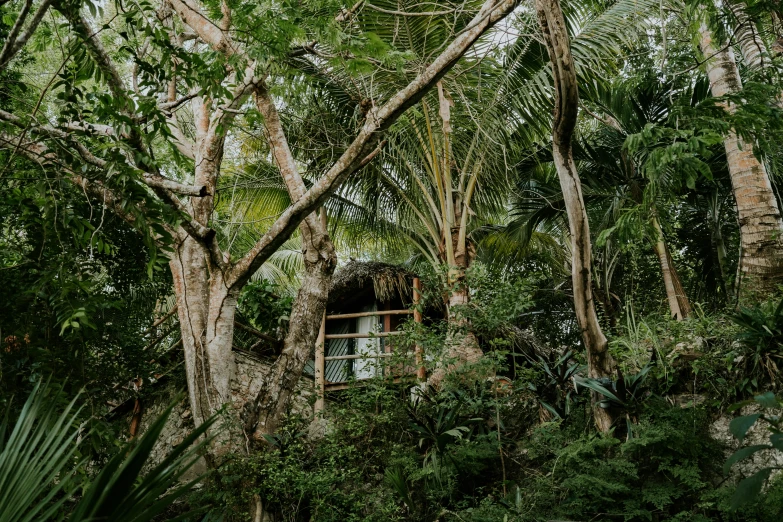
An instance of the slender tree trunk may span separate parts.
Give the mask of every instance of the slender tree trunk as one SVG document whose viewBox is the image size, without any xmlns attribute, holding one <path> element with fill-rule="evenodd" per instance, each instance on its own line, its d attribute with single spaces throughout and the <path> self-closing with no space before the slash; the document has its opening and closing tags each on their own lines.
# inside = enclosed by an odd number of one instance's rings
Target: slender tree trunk
<svg viewBox="0 0 783 522">
<path fill-rule="evenodd" d="M 783 278 L 783 222 L 766 168 L 754 156 L 751 144 L 745 143 L 732 131 L 724 141 L 731 180 L 739 218 L 742 254 L 739 264 L 743 280 L 740 297 L 763 296 L 773 292 L 777 283 Z M 707 59 L 706 68 L 710 80 L 712 96 L 719 96 L 740 91 L 742 87 L 732 48 L 721 46 L 717 47 L 707 26 L 703 24 L 700 30 L 700 48 Z"/>
<path fill-rule="evenodd" d="M 578 91 L 574 64 L 564 17 L 558 0 L 536 0 L 535 4 L 539 22 L 545 39 L 552 68 L 555 92 L 555 107 L 553 127 L 553 156 L 561 187 L 568 217 L 572 247 L 572 277 L 575 311 L 587 353 L 589 375 L 594 378 L 611 377 L 613 373 L 613 362 L 608 350 L 608 342 L 600 327 L 592 294 L 591 269 L 592 259 L 589 226 L 580 181 L 573 158 L 571 143 L 576 123 L 578 110 Z M 596 425 L 601 432 L 608 432 L 613 422 L 611 412 L 597 406 L 598 397 L 593 394 L 593 408 Z"/>
<path fill-rule="evenodd" d="M 470 300 L 470 289 L 466 282 L 466 272 L 471 262 L 471 255 L 466 245 L 459 246 L 459 227 L 454 227 L 449 233 L 454 249 L 454 256 L 449 267 L 447 278 L 448 297 L 446 301 L 448 329 L 442 363 L 434 370 L 427 381 L 431 386 L 439 387 L 447 374 L 467 364 L 475 363 L 483 357 L 483 352 L 480 347 L 476 336 L 471 327 L 469 318 L 465 316 Z M 441 246 L 441 252 L 444 256 L 443 262 L 448 263 L 445 246 Z"/>
<path fill-rule="evenodd" d="M 688 317 L 691 313 L 690 304 L 674 264 L 659 221 L 654 215 L 652 221 L 657 236 L 653 243 L 654 250 L 660 262 L 663 281 L 672 318 L 680 321 Z"/>
<path fill-rule="evenodd" d="M 262 440 L 264 435 L 273 433 L 279 428 L 280 423 L 290 406 L 292 398 L 305 366 L 313 352 L 320 325 L 326 306 L 331 279 L 336 263 L 336 256 L 331 241 L 325 231 L 316 230 L 315 234 L 309 233 L 308 239 L 303 237 L 305 272 L 300 289 L 292 309 L 288 331 L 282 353 L 275 362 L 265 382 L 254 401 L 254 409 L 246 419 L 246 429 L 257 440 Z"/>
<path fill-rule="evenodd" d="M 302 237 L 305 272 L 302 283 L 292 308 L 288 332 L 281 355 L 276 361 L 251 407 L 247 411 L 244 428 L 257 440 L 262 440 L 264 435 L 275 433 L 289 407 L 297 385 L 307 362 L 313 352 L 328 298 L 328 294 L 337 259 L 334 247 L 328 234 L 325 209 L 321 209 L 321 220 L 314 214 L 307 217 L 300 226 L 300 233 Z M 263 116 L 270 146 L 292 200 L 296 201 L 304 195 L 306 189 L 287 141 L 281 121 L 272 99 L 265 87 L 260 83 L 255 94 L 256 105 Z"/>
</svg>

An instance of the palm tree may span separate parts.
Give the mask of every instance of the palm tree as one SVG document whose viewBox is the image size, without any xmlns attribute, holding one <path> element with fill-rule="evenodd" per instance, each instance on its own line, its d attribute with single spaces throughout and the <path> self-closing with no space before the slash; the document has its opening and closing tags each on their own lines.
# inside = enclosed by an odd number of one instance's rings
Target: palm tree
<svg viewBox="0 0 783 522">
<path fill-rule="evenodd" d="M 583 89 L 583 105 L 589 103 L 600 115 L 590 112 L 595 121 L 585 125 L 585 131 L 576 144 L 574 152 L 589 213 L 599 225 L 594 232 L 601 245 L 610 237 L 619 233 L 647 237 L 658 260 L 671 316 L 679 321 L 690 315 L 690 304 L 672 258 L 661 223 L 660 206 L 682 185 L 681 178 L 669 166 L 668 171 L 649 176 L 644 172 L 650 150 L 630 152 L 626 146 L 627 136 L 641 132 L 649 125 L 665 125 L 670 115 L 670 102 L 672 94 L 692 98 L 692 89 L 679 89 L 670 82 L 659 82 L 653 77 L 639 78 L 635 75 L 633 79 L 617 81 L 611 84 L 594 83 L 592 89 Z M 516 201 L 516 222 L 509 227 L 532 231 L 544 221 L 560 219 L 565 208 L 560 195 L 551 190 L 547 197 L 521 198 Z M 524 185 L 529 184 L 534 173 L 530 170 L 552 160 L 545 155 L 522 164 L 520 175 Z M 621 243 L 632 237 L 620 237 Z M 538 187 L 532 192 L 540 192 L 542 188 Z M 527 189 L 522 194 L 532 194 Z"/>
<path fill-rule="evenodd" d="M 741 274 L 746 278 L 746 285 L 740 287 L 738 282 L 739 295 L 749 297 L 759 294 L 763 296 L 775 290 L 775 286 L 783 277 L 783 221 L 766 167 L 754 156 L 752 144 L 747 143 L 732 130 L 725 136 L 724 143 L 728 166 L 739 217 L 742 254 L 740 261 Z M 714 39 L 713 31 L 705 20 L 699 28 L 699 46 L 706 60 L 705 65 L 710 81 L 712 96 L 719 97 L 740 92 L 742 84 L 732 47 Z M 732 105 L 728 104 L 725 109 L 733 111 Z"/>
</svg>

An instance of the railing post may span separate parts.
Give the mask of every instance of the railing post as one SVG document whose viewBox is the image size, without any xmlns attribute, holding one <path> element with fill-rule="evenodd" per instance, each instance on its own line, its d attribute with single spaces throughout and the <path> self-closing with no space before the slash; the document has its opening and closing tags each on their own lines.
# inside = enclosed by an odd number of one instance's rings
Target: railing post
<svg viewBox="0 0 783 522">
<path fill-rule="evenodd" d="M 315 364 L 314 373 L 317 397 L 314 407 L 314 413 L 316 417 L 323 412 L 325 405 L 325 364 L 326 340 L 325 338 L 326 310 L 325 308 L 316 342 L 315 353 Z M 328 233 L 328 225 L 326 207 L 321 207 L 319 216 L 324 232 Z"/>
<path fill-rule="evenodd" d="M 317 397 L 314 408 L 314 412 L 316 416 L 324 410 L 325 404 L 325 320 L 326 314 L 324 310 L 324 315 L 322 319 L 316 343 L 315 352 L 315 365 L 314 372 Z"/>
<path fill-rule="evenodd" d="M 416 276 L 413 280 L 413 302 L 414 312 L 413 314 L 415 323 L 422 323 L 422 314 L 420 309 L 421 299 L 421 280 Z M 424 364 L 422 347 L 417 343 L 415 346 L 415 356 L 417 368 L 416 373 L 418 380 L 423 382 L 426 378 L 426 370 Z"/>
</svg>

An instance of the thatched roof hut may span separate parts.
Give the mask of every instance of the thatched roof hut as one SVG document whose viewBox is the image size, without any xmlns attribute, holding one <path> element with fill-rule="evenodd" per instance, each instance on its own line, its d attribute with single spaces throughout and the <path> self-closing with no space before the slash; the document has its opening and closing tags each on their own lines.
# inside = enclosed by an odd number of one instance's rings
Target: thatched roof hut
<svg viewBox="0 0 783 522">
<path fill-rule="evenodd" d="M 327 309 L 331 312 L 338 310 L 343 311 L 374 301 L 381 303 L 397 303 L 401 306 L 408 307 L 412 298 L 412 284 L 415 274 L 402 267 L 385 263 L 371 261 L 367 262 L 352 260 L 337 271 L 333 277 Z"/>
</svg>

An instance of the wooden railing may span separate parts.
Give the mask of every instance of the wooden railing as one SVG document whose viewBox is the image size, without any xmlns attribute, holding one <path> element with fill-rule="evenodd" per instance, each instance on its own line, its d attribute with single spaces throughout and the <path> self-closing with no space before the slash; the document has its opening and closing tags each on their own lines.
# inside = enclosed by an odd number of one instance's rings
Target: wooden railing
<svg viewBox="0 0 783 522">
<path fill-rule="evenodd" d="M 391 344 L 385 345 L 385 353 L 326 356 L 326 341 L 333 339 L 385 338 L 400 335 L 401 331 L 392 331 L 338 334 L 326 334 L 326 321 L 377 316 L 384 316 L 386 325 L 390 329 L 390 317 L 400 315 L 413 315 L 414 322 L 421 323 L 422 317 L 419 307 L 421 296 L 421 284 L 418 278 L 413 279 L 413 310 L 385 310 L 340 314 L 324 315 L 316 342 L 315 359 L 315 382 L 318 395 L 315 406 L 316 414 L 324 409 L 324 394 L 327 388 L 334 389 L 345 387 L 345 382 L 330 383 L 326 381 L 326 361 L 332 361 L 387 358 L 391 356 Z M 421 347 L 416 345 L 414 352 L 416 361 L 416 376 L 422 381 L 425 377 Z"/>
</svg>

